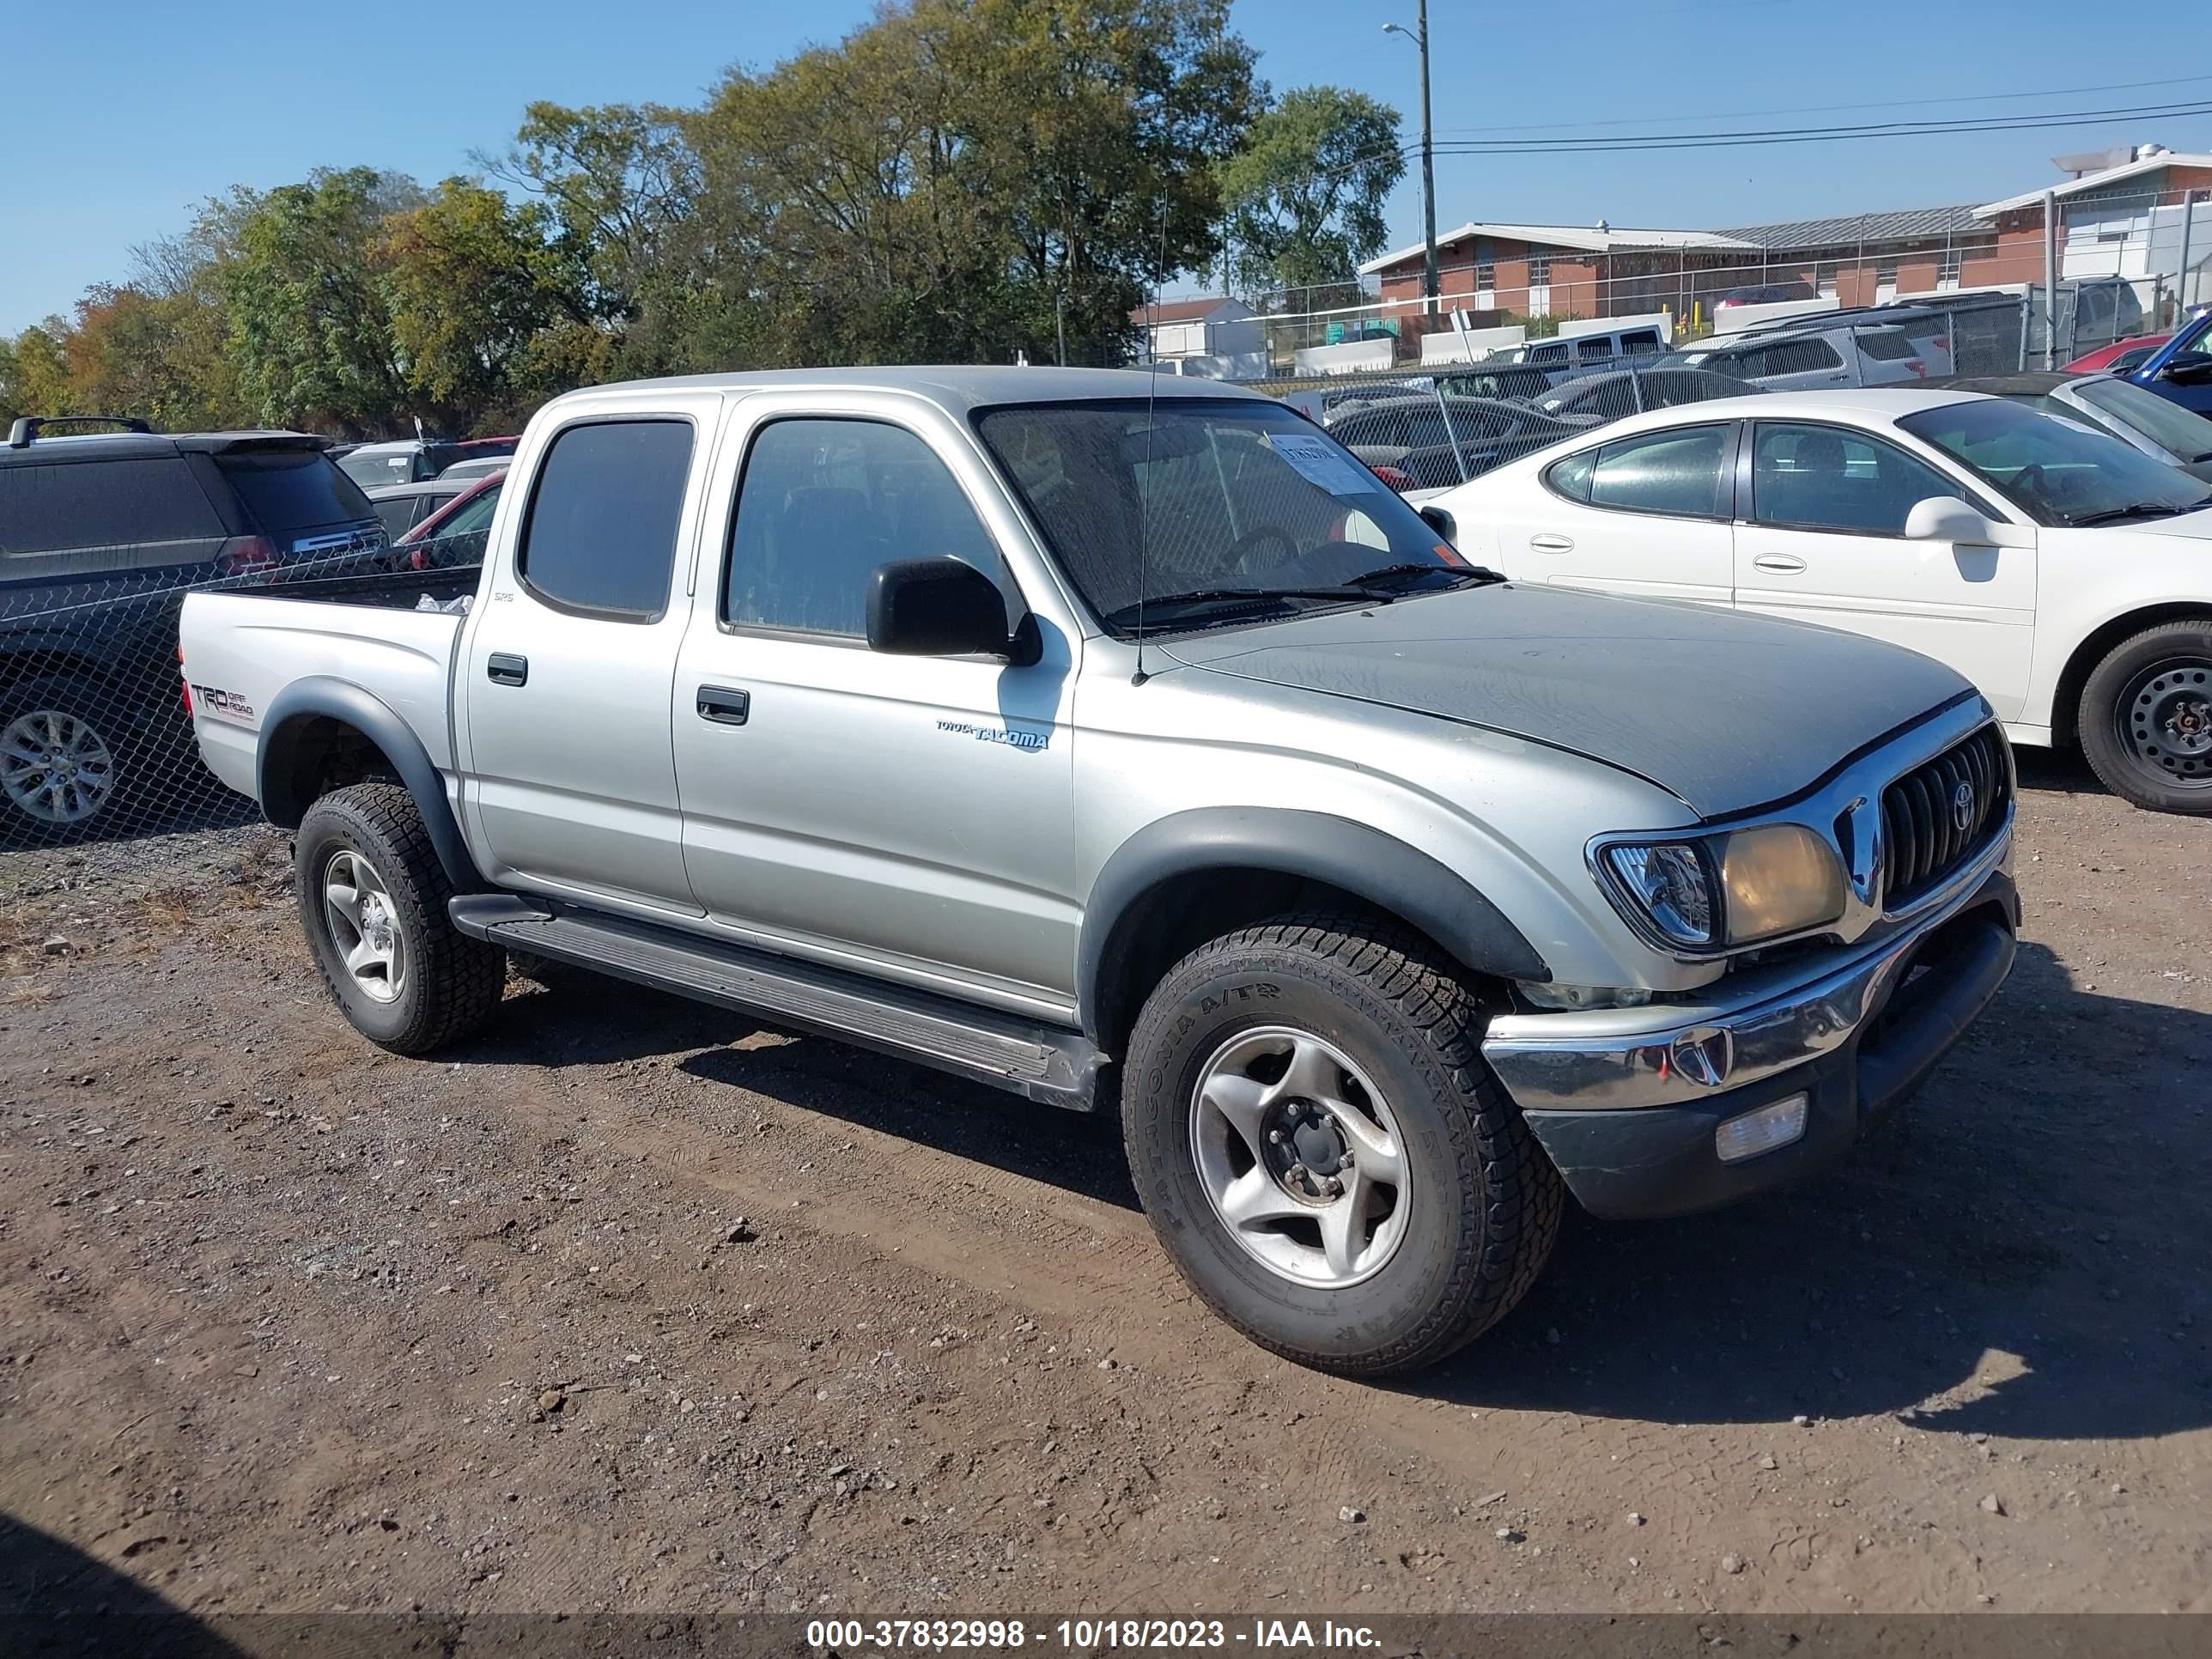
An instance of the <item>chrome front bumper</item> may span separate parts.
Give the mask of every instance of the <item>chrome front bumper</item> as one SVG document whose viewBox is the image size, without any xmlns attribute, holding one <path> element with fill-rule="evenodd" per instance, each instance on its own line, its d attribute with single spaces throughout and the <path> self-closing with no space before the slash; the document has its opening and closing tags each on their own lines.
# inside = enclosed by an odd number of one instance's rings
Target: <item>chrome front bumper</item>
<svg viewBox="0 0 2212 1659">
<path fill-rule="evenodd" d="M 2014 921 L 2008 875 L 2013 841 L 2009 822 L 2001 835 L 1948 884 L 1942 900 L 1918 909 L 1909 925 L 1807 981 L 1802 961 L 1732 974 L 1717 983 L 1729 995 L 1698 1004 L 1656 1004 L 1637 1008 L 1497 1017 L 1491 1020 L 1482 1054 L 1514 1100 L 1527 1113 L 1709 1106 L 1719 1094 L 1742 1090 L 1830 1056 L 1852 1042 L 1881 1012 L 1925 943 L 1965 912 L 1990 903 L 1992 884 L 2002 886 L 2008 933 Z"/>
</svg>

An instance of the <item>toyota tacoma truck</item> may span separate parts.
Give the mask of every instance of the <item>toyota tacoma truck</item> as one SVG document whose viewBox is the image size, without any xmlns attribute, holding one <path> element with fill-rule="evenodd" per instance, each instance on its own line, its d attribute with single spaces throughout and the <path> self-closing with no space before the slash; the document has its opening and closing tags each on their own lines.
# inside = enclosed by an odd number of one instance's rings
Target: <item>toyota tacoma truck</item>
<svg viewBox="0 0 2212 1659">
<path fill-rule="evenodd" d="M 960 1074 L 1055 1107 L 1119 1111 L 1135 1185 L 1163 1245 L 1200 1296 L 1258 1342 L 1310 1365 L 1374 1376 L 1434 1362 L 1504 1317 L 1543 1267 L 1569 1194 L 1599 1217 L 1667 1216 L 1723 1203 L 1829 1165 L 1917 1086 L 2001 985 L 2015 951 L 2012 760 L 1990 708 L 1951 669 L 1892 646 L 1795 623 L 1509 582 L 1476 566 L 1312 423 L 1267 398 L 1185 380 L 1021 368 L 792 372 L 616 385 L 557 398 L 532 420 L 491 524 L 483 566 L 186 599 L 180 652 L 205 760 L 295 837 L 296 901 L 309 947 L 341 1012 L 369 1041 L 408 1055 L 459 1042 L 495 1011 L 509 953 L 595 970 Z"/>
</svg>

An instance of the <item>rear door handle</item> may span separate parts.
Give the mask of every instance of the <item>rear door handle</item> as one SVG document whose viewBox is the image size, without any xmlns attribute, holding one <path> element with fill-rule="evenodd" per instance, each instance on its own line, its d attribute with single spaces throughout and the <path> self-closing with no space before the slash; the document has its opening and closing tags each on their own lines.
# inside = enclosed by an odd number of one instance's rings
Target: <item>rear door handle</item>
<svg viewBox="0 0 2212 1659">
<path fill-rule="evenodd" d="M 1806 562 L 1802 558 L 1788 554 L 1769 553 L 1757 556 L 1753 562 L 1755 567 L 1760 570 L 1776 574 L 1797 574 L 1806 570 Z"/>
<path fill-rule="evenodd" d="M 747 724 L 750 709 L 750 693 L 743 690 L 711 686 L 700 686 L 696 694 L 696 709 L 700 718 L 712 722 L 737 726 Z"/>
<path fill-rule="evenodd" d="M 1571 538 L 1557 533 L 1547 532 L 1530 536 L 1528 544 L 1532 550 L 1547 553 L 1564 553 L 1572 550 L 1575 544 Z"/>
<path fill-rule="evenodd" d="M 526 657 L 518 654 L 495 652 L 489 654 L 486 661 L 487 677 L 493 683 L 504 685 L 520 686 L 526 683 L 528 675 L 528 662 Z"/>
</svg>

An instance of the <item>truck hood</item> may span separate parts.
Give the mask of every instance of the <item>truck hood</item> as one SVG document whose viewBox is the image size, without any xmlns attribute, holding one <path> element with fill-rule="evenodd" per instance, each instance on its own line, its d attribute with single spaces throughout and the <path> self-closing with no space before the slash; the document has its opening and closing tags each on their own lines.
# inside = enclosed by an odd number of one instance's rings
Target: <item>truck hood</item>
<svg viewBox="0 0 2212 1659">
<path fill-rule="evenodd" d="M 1910 651 L 1837 631 L 1692 605 L 1635 601 L 1558 588 L 1508 583 L 1176 639 L 1158 648 L 1188 667 L 1435 715 L 1577 753 L 1649 780 L 1709 818 L 1758 808 L 1806 789 L 1851 753 L 1972 693 L 1968 683 L 1943 665 Z"/>
</svg>

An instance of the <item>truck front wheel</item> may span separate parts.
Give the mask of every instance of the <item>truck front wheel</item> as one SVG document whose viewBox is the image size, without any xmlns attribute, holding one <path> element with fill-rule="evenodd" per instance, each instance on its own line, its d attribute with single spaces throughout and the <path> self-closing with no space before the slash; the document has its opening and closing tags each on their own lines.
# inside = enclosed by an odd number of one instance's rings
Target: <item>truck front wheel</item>
<svg viewBox="0 0 2212 1659">
<path fill-rule="evenodd" d="M 1157 1233 L 1187 1280 L 1218 1314 L 1262 1345 L 1299 1363 L 1348 1375 L 1382 1376 L 1433 1364 L 1498 1322 L 1533 1285 L 1553 1246 L 1565 1200 L 1561 1181 L 1480 1057 L 1480 1013 L 1462 981 L 1426 941 L 1356 914 L 1279 918 L 1208 942 L 1171 968 L 1145 1006 L 1131 1036 L 1123 1082 L 1124 1127 L 1134 1183 Z"/>
<path fill-rule="evenodd" d="M 319 968 L 334 998 L 354 1028 L 380 1046 L 402 1055 L 425 1054 L 465 1036 L 480 1026 L 500 1001 L 504 981 L 504 951 L 454 930 L 445 908 L 453 890 L 408 790 L 393 781 L 368 781 L 344 787 L 320 798 L 306 813 L 297 835 L 295 863 L 295 889 L 303 927 Z"/>
</svg>

